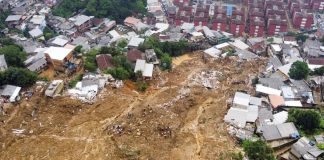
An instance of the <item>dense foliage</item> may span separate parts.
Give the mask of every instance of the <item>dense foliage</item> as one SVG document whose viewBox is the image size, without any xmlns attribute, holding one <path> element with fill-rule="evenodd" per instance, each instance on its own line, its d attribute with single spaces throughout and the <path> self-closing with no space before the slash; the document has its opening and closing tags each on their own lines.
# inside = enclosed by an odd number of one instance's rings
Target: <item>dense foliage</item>
<svg viewBox="0 0 324 160">
<path fill-rule="evenodd" d="M 144 14 L 146 13 L 146 0 L 90 0 L 86 1 L 74 0 L 62 0 L 62 1 L 53 11 L 53 15 L 59 16 L 67 18 L 71 16 L 73 13 L 85 8 L 86 13 L 93 16 L 100 17 L 109 17 L 114 19 L 120 22 L 122 21 L 128 16 L 139 13 Z"/>
<path fill-rule="evenodd" d="M 37 78 L 37 74 L 26 69 L 20 68 L 9 67 L 8 69 L 3 72 L 0 72 L 0 85 L 11 84 L 11 85 L 15 85 L 23 87 L 27 87 L 32 85 L 36 82 Z"/>
<path fill-rule="evenodd" d="M 68 18 L 75 12 L 76 12 L 81 9 L 85 8 L 87 1 L 73 0 L 62 0 L 59 5 L 55 7 L 52 11 L 53 15 L 62 17 L 67 18 Z"/>
<path fill-rule="evenodd" d="M 181 40 L 177 42 L 160 42 L 159 39 L 153 36 L 147 38 L 144 43 L 139 46 L 139 50 L 144 51 L 147 49 L 154 49 L 157 54 L 158 58 L 159 57 L 163 54 L 158 54 L 161 53 L 166 53 L 170 55 L 171 56 L 178 56 L 184 54 L 185 52 L 189 52 L 194 50 L 193 49 L 187 41 L 183 40 Z"/>
<path fill-rule="evenodd" d="M 293 63 L 290 69 L 288 75 L 289 73 L 290 78 L 297 80 L 299 80 L 306 79 L 308 76 L 310 72 L 310 68 L 309 70 L 307 63 L 299 61 L 297 61 Z"/>
<path fill-rule="evenodd" d="M 168 70 L 172 69 L 172 59 L 168 54 L 164 53 L 161 55 L 161 69 L 164 70 Z"/>
<path fill-rule="evenodd" d="M 312 73 L 313 75 L 322 76 L 324 75 L 324 68 L 322 65 L 322 67 L 314 69 L 314 71 Z"/>
<path fill-rule="evenodd" d="M 255 141 L 245 140 L 243 143 L 243 149 L 244 151 L 247 155 L 249 159 L 258 160 L 275 160 L 275 157 L 274 157 L 272 148 L 267 145 L 264 141 L 259 140 Z"/>
<path fill-rule="evenodd" d="M 99 51 L 95 49 L 93 49 L 89 51 L 85 56 L 85 61 L 84 66 L 85 70 L 92 72 L 96 71 L 97 67 L 96 60 L 96 55 L 99 54 Z"/>
<path fill-rule="evenodd" d="M 5 46 L 1 48 L 0 49 L 0 55 L 4 55 L 8 66 L 19 67 L 23 67 L 24 65 L 24 63 L 23 63 L 26 59 L 27 58 L 27 54 L 24 52 L 22 48 L 16 45 L 7 45 L 9 46 Z"/>
<path fill-rule="evenodd" d="M 8 11 L 4 11 L 6 12 L 1 12 L 0 17 L 0 30 L 6 28 L 6 23 L 5 22 L 6 18 L 10 15 L 10 12 Z"/>
<path fill-rule="evenodd" d="M 317 112 L 313 110 L 304 110 L 296 109 L 292 109 L 288 111 L 288 120 L 289 122 L 293 122 L 297 127 L 298 128 L 304 131 L 308 132 L 312 132 L 320 127 L 321 119 L 320 113 Z"/>
<path fill-rule="evenodd" d="M 54 37 L 55 36 L 55 32 L 51 29 L 49 27 L 45 27 L 43 33 L 44 31 L 44 37 L 46 41 Z"/>
<path fill-rule="evenodd" d="M 70 88 L 71 88 L 75 87 L 78 82 L 82 80 L 82 76 L 84 76 L 82 74 L 78 74 L 71 80 L 70 80 L 68 84 Z"/>
</svg>

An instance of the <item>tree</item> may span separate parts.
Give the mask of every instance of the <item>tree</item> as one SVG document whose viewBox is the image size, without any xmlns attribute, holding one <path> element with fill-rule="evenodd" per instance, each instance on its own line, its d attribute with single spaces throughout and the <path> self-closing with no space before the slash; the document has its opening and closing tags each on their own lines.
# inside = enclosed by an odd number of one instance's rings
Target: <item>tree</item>
<svg viewBox="0 0 324 160">
<path fill-rule="evenodd" d="M 12 85 L 16 85 L 22 87 L 27 87 L 32 85 L 35 84 L 35 83 L 37 79 L 37 74 L 26 69 L 20 68 L 9 67 L 8 69 L 3 72 L 0 72 L 0 85 L 10 84 Z"/>
<path fill-rule="evenodd" d="M 307 63 L 299 61 L 297 61 L 292 64 L 288 74 L 289 74 L 290 78 L 298 80 L 305 79 L 307 78 L 310 72 L 310 68 L 309 70 Z"/>
<path fill-rule="evenodd" d="M 275 160 L 275 157 L 274 157 L 272 148 L 267 145 L 264 141 L 259 140 L 255 141 L 245 140 L 243 143 L 243 149 L 244 151 L 247 155 L 249 159 L 254 160 Z"/>
<path fill-rule="evenodd" d="M 55 32 L 48 27 L 45 27 L 43 33 L 44 31 L 44 37 L 46 41 L 54 37 L 55 36 Z"/>
<path fill-rule="evenodd" d="M 126 56 L 120 55 L 118 56 L 116 56 L 112 58 L 112 64 L 113 62 L 114 66 L 119 67 L 121 67 L 128 71 L 130 73 L 134 72 L 133 71 L 133 68 L 131 64 L 128 60 Z"/>
<path fill-rule="evenodd" d="M 161 60 L 161 66 L 162 70 L 168 70 L 172 69 L 172 59 L 168 54 L 164 53 L 163 55 L 162 53 Z"/>
<path fill-rule="evenodd" d="M 127 45 L 127 41 L 124 39 L 123 39 L 117 43 L 117 47 L 121 48 L 125 48 Z"/>
<path fill-rule="evenodd" d="M 314 69 L 314 70 L 312 74 L 320 76 L 324 76 L 324 68 L 322 65 L 322 67 Z"/>
<path fill-rule="evenodd" d="M 121 52 L 114 47 L 102 46 L 104 47 L 101 47 L 100 51 L 99 49 L 99 54 L 109 54 L 114 57 L 114 56 L 121 55 Z"/>
<path fill-rule="evenodd" d="M 96 56 L 99 52 L 98 50 L 94 49 L 90 50 L 86 55 L 85 53 L 85 61 L 84 68 L 89 71 L 92 72 L 94 72 L 97 68 L 96 60 Z"/>
<path fill-rule="evenodd" d="M 19 46 L 15 45 L 9 45 L 2 48 L 0 48 L 0 55 L 4 55 L 6 61 L 9 66 L 18 67 L 22 67 L 24 66 L 24 62 L 27 58 L 27 55 Z"/>
<path fill-rule="evenodd" d="M 286 121 L 293 122 L 297 127 L 298 128 L 307 132 L 310 133 L 319 128 L 320 128 L 321 118 L 320 114 L 317 112 L 313 110 L 306 110 L 294 109 L 290 109 L 288 112 L 288 120 Z"/>
<path fill-rule="evenodd" d="M 308 37 L 309 36 L 307 36 L 303 34 L 300 34 L 296 36 L 296 40 L 299 41 L 303 42 L 304 43 Z"/>
<path fill-rule="evenodd" d="M 81 53 L 83 46 L 79 45 L 75 47 L 74 51 L 78 53 Z"/>
<path fill-rule="evenodd" d="M 131 75 L 130 74 L 128 71 L 121 67 L 116 67 L 118 68 L 109 69 L 104 72 L 110 74 L 115 78 L 121 80 L 125 80 L 130 78 Z"/>
</svg>

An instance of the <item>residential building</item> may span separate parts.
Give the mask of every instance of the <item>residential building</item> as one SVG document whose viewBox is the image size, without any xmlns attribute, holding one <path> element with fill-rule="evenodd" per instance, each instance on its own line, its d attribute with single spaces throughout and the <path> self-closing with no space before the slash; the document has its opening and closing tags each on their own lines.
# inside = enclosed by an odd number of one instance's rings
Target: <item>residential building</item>
<svg viewBox="0 0 324 160">
<path fill-rule="evenodd" d="M 264 36 L 265 26 L 265 22 L 264 18 L 260 17 L 250 17 L 249 34 L 250 36 L 255 37 L 262 37 Z"/>
<path fill-rule="evenodd" d="M 146 63 L 146 61 L 144 60 L 137 59 L 134 71 L 135 73 L 139 71 L 143 72 L 142 73 L 143 78 L 148 79 L 152 79 L 153 75 L 153 73 L 154 65 L 152 64 Z"/>
<path fill-rule="evenodd" d="M 305 10 L 299 10 L 297 11 L 293 14 L 292 21 L 294 28 L 299 29 L 311 29 L 312 26 L 314 22 L 314 17 L 312 12 Z"/>
<path fill-rule="evenodd" d="M 230 21 L 230 33 L 234 35 L 235 36 L 242 36 L 242 35 L 245 30 L 245 26 L 246 24 L 245 19 L 243 15 L 236 15 L 232 16 L 232 17 Z"/>
<path fill-rule="evenodd" d="M 269 36 L 278 35 L 279 33 L 283 33 L 287 32 L 288 27 L 287 20 L 285 17 L 285 16 L 274 15 L 270 15 L 268 18 L 267 23 L 267 31 Z"/>
<path fill-rule="evenodd" d="M 82 32 L 80 33 L 84 32 L 92 27 L 93 23 L 92 25 L 92 19 L 95 17 L 91 16 L 79 15 L 74 19 L 74 24 L 79 32 Z"/>
<path fill-rule="evenodd" d="M 1 97 L 6 101 L 4 102 L 16 102 L 20 100 L 20 96 L 19 95 L 21 88 L 21 87 L 10 85 L 5 85 L 0 87 L 0 93 Z"/>
<path fill-rule="evenodd" d="M 102 55 L 97 55 L 96 57 L 96 61 L 99 69 L 102 71 L 106 70 L 107 69 L 111 68 L 115 65 L 112 64 L 112 56 L 109 54 L 100 54 Z"/>
<path fill-rule="evenodd" d="M 221 31 L 226 31 L 227 23 L 227 17 L 222 14 L 216 14 L 218 15 L 214 15 L 214 17 L 212 19 L 212 30 Z"/>
<path fill-rule="evenodd" d="M 73 59 L 73 49 L 69 49 L 61 47 L 50 47 L 43 53 L 45 53 L 46 59 L 49 63 L 53 65 L 55 70 L 59 70 L 64 71 L 66 63 L 71 62 Z"/>
</svg>

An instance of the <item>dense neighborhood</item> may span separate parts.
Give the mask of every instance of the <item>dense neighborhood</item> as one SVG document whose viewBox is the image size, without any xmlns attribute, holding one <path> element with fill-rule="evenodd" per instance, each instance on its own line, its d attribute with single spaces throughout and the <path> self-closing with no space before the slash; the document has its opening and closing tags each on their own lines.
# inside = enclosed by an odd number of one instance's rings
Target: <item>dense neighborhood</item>
<svg viewBox="0 0 324 160">
<path fill-rule="evenodd" d="M 235 80 L 239 77 L 224 76 L 226 71 L 234 68 L 216 71 L 211 69 L 188 77 L 192 84 L 201 86 L 207 92 L 214 92 L 221 87 L 221 78 L 232 81 L 229 85 L 242 85 L 251 89 L 238 88 L 226 101 L 226 111 L 221 118 L 228 134 L 240 148 L 229 159 L 271 159 L 304 160 L 324 159 L 324 113 L 323 109 L 324 93 L 323 79 L 324 71 L 324 0 L 232 0 L 224 1 L 202 0 L 163 0 L 109 1 L 105 2 L 96 0 L 83 1 L 67 0 L 0 0 L 0 116 L 6 116 L 8 110 L 35 97 L 40 97 L 49 101 L 65 97 L 91 106 L 102 100 L 109 90 L 116 92 L 130 87 L 136 94 L 153 94 L 155 90 L 162 89 L 156 83 L 167 81 L 173 77 L 163 78 L 163 74 L 183 74 L 175 69 L 180 66 L 179 58 L 196 56 L 207 65 L 232 63 L 236 65 L 236 74 L 248 72 L 248 68 L 241 67 L 245 62 L 257 66 L 257 61 L 264 64 L 255 72 L 251 73 L 243 80 Z M 170 106 L 187 96 L 186 89 L 191 88 L 191 83 L 179 91 L 180 95 L 162 106 Z M 158 128 L 163 138 L 172 134 L 170 127 Z M 122 125 L 114 125 L 112 130 L 117 136 L 124 132 Z M 13 133 L 18 136 L 23 135 L 24 129 L 13 129 Z M 133 153 L 138 160 L 140 154 Z M 126 117 L 133 117 L 130 112 Z M 167 88 L 175 87 L 170 84 Z M 137 136 L 141 135 L 137 129 Z"/>
</svg>

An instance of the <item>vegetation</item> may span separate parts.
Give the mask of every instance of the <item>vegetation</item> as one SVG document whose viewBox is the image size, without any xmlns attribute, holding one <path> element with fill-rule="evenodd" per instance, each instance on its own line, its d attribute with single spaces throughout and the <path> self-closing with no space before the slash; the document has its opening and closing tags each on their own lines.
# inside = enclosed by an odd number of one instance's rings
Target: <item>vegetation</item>
<svg viewBox="0 0 324 160">
<path fill-rule="evenodd" d="M 164 53 L 161 55 L 161 66 L 162 70 L 168 70 L 172 69 L 172 59 L 168 54 Z"/>
<path fill-rule="evenodd" d="M 127 70 L 122 67 L 118 67 L 110 69 L 109 68 L 106 72 L 105 70 L 105 73 L 110 74 L 115 78 L 120 80 L 124 80 L 129 79 L 131 75 L 130 74 Z"/>
<path fill-rule="evenodd" d="M 310 72 L 310 68 L 309 70 L 307 63 L 299 61 L 297 61 L 293 63 L 290 69 L 288 75 L 289 73 L 290 78 L 298 80 L 305 79 L 307 78 Z"/>
<path fill-rule="evenodd" d="M 124 39 L 121 40 L 117 43 L 117 47 L 120 48 L 125 48 L 127 45 L 128 44 L 126 40 Z"/>
<path fill-rule="evenodd" d="M 324 68 L 322 65 L 322 67 L 314 69 L 315 70 L 311 73 L 312 75 L 323 76 L 324 74 Z"/>
<path fill-rule="evenodd" d="M 321 117 L 320 113 L 313 110 L 308 110 L 294 109 L 290 109 L 288 112 L 288 120 L 286 121 L 293 122 L 296 126 L 297 128 L 307 133 L 311 133 L 320 128 L 321 118 Z"/>
<path fill-rule="evenodd" d="M 77 74 L 73 79 L 69 81 L 68 86 L 71 88 L 75 87 L 78 82 L 82 80 L 83 75 L 81 74 Z"/>
<path fill-rule="evenodd" d="M 275 160 L 275 157 L 274 157 L 272 148 L 269 146 L 263 141 L 259 140 L 255 141 L 245 140 L 243 143 L 243 149 L 244 151 L 247 155 L 249 159 L 258 160 Z"/>
<path fill-rule="evenodd" d="M 114 57 L 114 56 L 121 55 L 121 52 L 114 47 L 111 47 L 106 46 L 102 47 L 99 51 L 99 54 L 109 54 Z"/>
<path fill-rule="evenodd" d="M 54 37 L 55 36 L 55 32 L 51 29 L 49 27 L 45 27 L 43 33 L 44 33 L 44 37 L 46 41 Z"/>
<path fill-rule="evenodd" d="M 75 47 L 74 52 L 79 53 L 83 52 L 82 51 L 83 46 L 79 45 Z"/>
<path fill-rule="evenodd" d="M 6 21 L 6 19 L 10 14 L 10 12 L 8 11 L 3 11 L 2 13 L 1 11 L 0 18 L 0 30 L 1 30 L 7 27 L 6 24 L 5 19 Z"/>
<path fill-rule="evenodd" d="M 90 50 L 85 56 L 85 61 L 84 66 L 85 70 L 92 72 L 96 71 L 97 67 L 96 60 L 96 56 L 99 52 L 98 50 L 94 49 Z"/>
<path fill-rule="evenodd" d="M 138 89 L 137 87 L 138 91 L 145 92 L 148 87 L 148 84 L 144 82 L 140 81 L 142 82 L 137 82 L 137 85 Z"/>
<path fill-rule="evenodd" d="M 87 1 L 73 0 L 62 0 L 59 5 L 52 10 L 53 15 L 62 17 L 66 18 L 70 17 L 73 13 L 84 8 L 85 8 Z"/>
<path fill-rule="evenodd" d="M 123 21 L 126 17 L 135 14 L 145 14 L 146 12 L 146 0 L 89 0 L 86 5 L 86 13 L 97 17 L 109 17 L 114 19 L 118 22 L 119 22 Z"/>
<path fill-rule="evenodd" d="M 324 150 L 324 143 L 319 143 L 321 144 L 317 144 L 317 146 L 320 150 Z"/>
<path fill-rule="evenodd" d="M 35 83 L 37 79 L 37 74 L 26 69 L 21 68 L 9 67 L 8 69 L 3 72 L 0 72 L 0 85 L 10 84 L 22 87 L 27 87 L 32 85 L 35 84 Z"/>
<path fill-rule="evenodd" d="M 126 17 L 135 14 L 145 14 L 146 12 L 146 0 L 90 0 L 86 1 L 74 0 L 62 0 L 60 4 L 56 7 L 55 7 L 53 11 L 53 15 L 67 18 L 73 15 L 73 13 L 77 12 L 85 8 L 86 14 L 102 18 L 103 17 L 107 17 L 115 19 L 119 22 L 123 21 Z"/>
<path fill-rule="evenodd" d="M 308 36 L 303 34 L 300 34 L 296 36 L 296 40 L 299 41 L 303 42 L 304 43 L 308 38 Z"/>
<path fill-rule="evenodd" d="M 180 40 L 179 42 L 160 42 L 159 39 L 153 36 L 146 38 L 145 42 L 138 47 L 139 49 L 140 50 L 144 52 L 147 49 L 154 49 L 157 54 L 158 57 L 162 56 L 161 52 L 162 53 L 167 53 L 171 56 L 178 56 L 183 54 L 186 52 L 194 50 L 188 42 L 184 40 Z"/>
<path fill-rule="evenodd" d="M 9 46 L 5 46 L 1 48 L 0 49 L 0 55 L 4 55 L 8 66 L 19 67 L 23 67 L 24 65 L 23 61 L 24 63 L 25 59 L 26 61 L 27 55 L 20 46 L 14 45 L 7 45 Z"/>
</svg>

